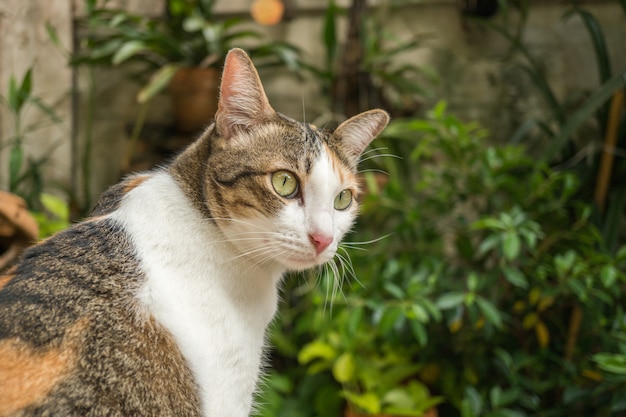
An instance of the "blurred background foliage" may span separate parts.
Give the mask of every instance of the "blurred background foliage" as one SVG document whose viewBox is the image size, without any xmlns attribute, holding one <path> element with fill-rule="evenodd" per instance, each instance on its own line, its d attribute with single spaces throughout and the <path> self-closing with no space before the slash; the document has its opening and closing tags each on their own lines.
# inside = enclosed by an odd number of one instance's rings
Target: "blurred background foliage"
<svg viewBox="0 0 626 417">
<path fill-rule="evenodd" d="M 614 72 L 601 24 L 591 12 L 575 2 L 561 19 L 581 19 L 591 41 L 586 60 L 595 60 L 600 76 L 596 89 L 561 97 L 550 84 L 544 67 L 522 36 L 532 2 L 521 0 L 495 0 L 503 17 L 496 23 L 478 16 L 494 9 L 473 10 L 466 1 L 464 12 L 478 24 L 506 41 L 510 51 L 502 59 L 520 68 L 548 110 L 520 124 L 507 143 L 498 143 L 477 123 L 459 120 L 442 101 L 428 111 L 421 108 L 437 75 L 401 59 L 403 53 L 422 48 L 427 37 L 397 39 L 387 25 L 384 6 L 371 13 L 364 0 L 353 0 L 346 9 L 329 0 L 320 40 L 327 58 L 322 64 L 307 62 L 296 47 L 266 39 L 234 20 L 216 22 L 211 1 L 170 0 L 172 31 L 160 30 L 167 21 L 148 19 L 125 12 L 97 9 L 95 1 L 87 0 L 87 24 L 98 30 L 85 36 L 86 50 L 69 58 L 74 65 L 115 65 L 134 60 L 142 61 L 154 77 L 142 80 L 148 99 L 163 88 L 174 67 L 186 64 L 219 66 L 224 51 L 241 39 L 262 40 L 258 58 L 278 62 L 318 81 L 320 92 L 328 97 L 331 122 L 373 107 L 385 107 L 395 118 L 362 159 L 363 200 L 361 218 L 336 258 L 339 277 L 330 268 L 290 277 L 284 284 L 280 312 L 268 335 L 271 346 L 266 379 L 258 394 L 258 416 L 327 417 L 347 415 L 501 417 L 544 416 L 610 416 L 626 414 L 626 241 L 624 231 L 626 122 L 624 112 L 625 70 Z M 26 159 L 23 148 L 38 125 L 24 125 L 22 114 L 28 106 L 41 113 L 41 124 L 64 126 L 52 109 L 32 93 L 32 72 L 12 78 L 0 102 L 13 117 L 13 134 L 0 144 L 10 152 L 10 163 L 0 168 L 14 192 L 27 200 L 45 236 L 68 225 L 69 213 L 58 198 L 46 193 L 41 168 L 47 159 Z M 338 17 L 348 18 L 347 38 L 338 35 Z M 626 15 L 626 0 L 615 1 Z"/>
</svg>

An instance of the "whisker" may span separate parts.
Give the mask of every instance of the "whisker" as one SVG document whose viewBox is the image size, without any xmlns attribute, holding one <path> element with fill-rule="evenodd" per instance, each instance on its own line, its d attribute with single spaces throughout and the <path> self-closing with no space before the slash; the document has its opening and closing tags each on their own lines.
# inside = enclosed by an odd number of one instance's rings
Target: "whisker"
<svg viewBox="0 0 626 417">
<path fill-rule="evenodd" d="M 381 154 L 371 155 L 364 158 L 360 158 L 359 161 L 359 163 L 361 163 L 365 161 L 381 157 L 389 157 L 398 159 L 403 160 L 404 158 L 398 155 L 392 154 L 387 154 L 389 153 L 385 154 Z"/>
<path fill-rule="evenodd" d="M 349 247 L 353 245 L 366 245 L 374 243 L 380 241 L 389 237 L 393 235 L 393 233 L 389 233 L 389 234 L 384 235 L 375 239 L 370 240 L 366 241 L 358 241 L 346 242 L 342 242 L 340 246 L 345 246 Z"/>
<path fill-rule="evenodd" d="M 380 173 L 388 176 L 389 174 L 388 172 L 381 169 L 377 169 L 373 168 L 372 169 L 368 169 L 358 170 L 357 173 L 361 174 L 365 173 L 370 172 Z"/>
</svg>

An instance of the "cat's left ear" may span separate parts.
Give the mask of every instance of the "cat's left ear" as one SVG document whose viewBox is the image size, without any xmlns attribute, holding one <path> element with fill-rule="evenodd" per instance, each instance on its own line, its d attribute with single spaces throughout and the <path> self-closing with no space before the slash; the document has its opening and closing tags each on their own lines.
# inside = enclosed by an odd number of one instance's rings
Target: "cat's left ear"
<svg viewBox="0 0 626 417">
<path fill-rule="evenodd" d="M 215 118 L 218 130 L 222 136 L 228 139 L 241 130 L 249 130 L 276 114 L 270 105 L 262 85 L 257 71 L 248 55 L 242 49 L 234 48 L 227 54 L 222 76 L 218 106 Z"/>
<path fill-rule="evenodd" d="M 390 119 L 387 111 L 376 109 L 361 113 L 345 121 L 334 131 L 333 135 L 341 144 L 342 148 L 346 150 L 356 163 L 364 150 L 376 136 L 378 136 L 387 125 Z"/>
</svg>

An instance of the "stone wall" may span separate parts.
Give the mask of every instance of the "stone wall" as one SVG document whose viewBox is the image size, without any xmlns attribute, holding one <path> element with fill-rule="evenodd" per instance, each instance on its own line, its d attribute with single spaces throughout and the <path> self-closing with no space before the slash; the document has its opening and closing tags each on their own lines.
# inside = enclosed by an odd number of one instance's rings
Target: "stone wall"
<svg viewBox="0 0 626 417">
<path fill-rule="evenodd" d="M 54 107 L 65 122 L 63 126 L 35 132 L 29 140 L 29 153 L 49 152 L 50 146 L 55 145 L 51 161 L 47 166 L 49 180 L 66 185 L 79 195 L 84 192 L 83 181 L 89 181 L 89 193 L 95 195 L 119 178 L 121 159 L 128 146 L 129 129 L 136 117 L 138 108 L 134 100 L 138 87 L 127 79 L 119 70 L 111 68 L 74 72 L 65 65 L 66 59 L 49 40 L 44 25 L 48 20 L 57 28 L 63 44 L 72 47 L 73 19 L 80 17 L 82 0 L 29 1 L 3 0 L 0 5 L 0 90 L 4 95 L 10 74 L 20 75 L 32 64 L 35 68 L 35 92 Z M 440 99 L 448 101 L 451 109 L 464 120 L 476 120 L 490 129 L 495 140 L 506 141 L 517 127 L 530 117 L 545 113 L 545 104 L 519 66 L 509 59 L 510 45 L 500 36 L 478 24 L 461 17 L 455 0 L 422 0 L 405 5 L 390 13 L 386 28 L 402 39 L 421 32 L 429 37 L 422 48 L 401 58 L 422 65 L 436 75 L 436 81 L 424 86 L 432 93 L 422 98 L 424 110 Z M 598 77 L 593 50 L 583 24 L 578 18 L 561 19 L 569 4 L 563 0 L 533 1 L 523 38 L 541 64 L 548 80 L 561 99 L 598 87 Z M 261 75 L 272 103 L 277 110 L 295 118 L 312 121 L 326 119 L 331 108 L 321 92 L 319 82 L 311 77 L 301 80 L 283 71 L 262 71 Z M 302 48 L 308 62 L 323 62 L 324 50 L 321 41 L 325 0 L 290 0 L 293 19 L 265 30 L 272 38 L 291 42 Z M 608 42 L 614 71 L 626 70 L 626 19 L 617 1 L 589 0 L 582 2 L 600 21 Z M 118 4 L 135 11 L 156 14 L 162 13 L 162 3 L 151 0 L 118 0 Z M 148 121 L 166 122 L 172 118 L 168 98 L 161 97 L 151 105 Z M 249 0 L 217 1 L 217 12 L 246 16 Z M 91 132 L 93 143 L 90 171 L 85 173 L 82 155 L 87 131 Z M 10 116 L 1 112 L 0 123 L 3 142 L 10 133 Z M 6 185 L 6 149 L 0 157 L 0 184 Z M 88 127 L 88 97 L 95 98 L 94 124 Z M 346 22 L 340 22 L 339 34 L 345 34 Z M 503 16 L 497 16 L 494 22 L 503 23 Z M 337 3 L 346 6 L 350 0 L 343 0 Z M 373 0 L 372 5 L 388 2 Z M 72 106 L 72 91 L 76 93 Z"/>
</svg>

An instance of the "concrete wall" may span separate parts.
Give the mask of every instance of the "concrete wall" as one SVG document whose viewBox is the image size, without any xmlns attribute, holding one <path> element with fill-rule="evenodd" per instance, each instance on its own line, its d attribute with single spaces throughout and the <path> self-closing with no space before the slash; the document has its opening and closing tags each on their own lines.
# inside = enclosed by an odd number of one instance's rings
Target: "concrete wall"
<svg viewBox="0 0 626 417">
<path fill-rule="evenodd" d="M 417 33 L 428 34 L 430 38 L 421 49 L 401 58 L 428 67 L 437 77 L 437 82 L 426 85 L 432 94 L 422 98 L 424 110 L 440 99 L 448 100 L 451 110 L 465 120 L 477 120 L 491 130 L 495 140 L 506 141 L 517 127 L 531 116 L 545 113 L 545 104 L 521 69 L 510 60 L 504 60 L 511 47 L 502 37 L 459 15 L 456 0 L 423 0 L 414 2 L 391 13 L 386 28 L 403 39 Z M 56 134 L 43 131 L 33 134 L 30 150 L 35 153 L 47 149 L 43 143 L 60 134 L 64 139 L 53 153 L 53 160 L 48 166 L 50 180 L 70 185 L 80 194 L 85 176 L 81 168 L 81 156 L 84 149 L 90 75 L 83 70 L 73 82 L 72 73 L 65 65 L 65 60 L 48 39 L 43 24 L 49 20 L 56 26 L 65 45 L 72 45 L 72 19 L 81 15 L 81 0 L 56 0 L 52 2 L 41 0 L 1 0 L 0 9 L 0 91 L 5 92 L 9 74 L 19 74 L 30 65 L 35 64 L 35 91 L 54 106 L 67 122 Z M 584 26 L 578 18 L 561 19 L 569 3 L 562 1 L 534 1 L 523 36 L 542 66 L 549 81 L 561 99 L 596 88 L 598 77 L 592 48 Z M 93 159 L 87 180 L 94 195 L 119 178 L 120 162 L 128 144 L 128 129 L 138 113 L 134 98 L 138 87 L 128 81 L 120 71 L 108 68 L 94 70 L 95 120 L 90 130 L 93 138 Z M 315 79 L 300 80 L 282 71 L 262 71 L 261 75 L 272 103 L 277 110 L 301 120 L 306 110 L 306 121 L 325 120 L 330 108 Z M 286 40 L 300 46 L 309 62 L 322 62 L 324 54 L 321 32 L 325 0 L 292 0 L 287 2 L 293 13 L 293 19 L 265 31 L 275 39 Z M 626 19 L 617 1 L 589 0 L 582 2 L 600 21 L 608 42 L 615 71 L 626 70 Z M 168 98 L 162 96 L 150 106 L 149 120 L 161 122 L 171 120 Z M 219 13 L 245 15 L 250 0 L 219 0 L 216 8 Z M 161 1 L 145 0 L 121 1 L 117 3 L 136 11 L 160 14 Z M 8 114 L 1 113 L 0 124 L 3 141 L 10 131 Z M 0 184 L 5 184 L 6 160 L 0 156 Z M 77 107 L 71 108 L 70 93 L 75 87 Z M 77 137 L 73 146 L 71 138 L 72 126 Z M 339 33 L 343 35 L 346 24 L 342 22 Z M 347 5 L 349 0 L 341 0 L 339 5 Z M 503 23 L 503 15 L 494 20 Z M 381 0 L 372 4 L 387 3 Z"/>
<path fill-rule="evenodd" d="M 59 29 L 60 41 L 67 45 L 71 45 L 72 20 L 70 3 L 66 1 L 46 2 L 42 1 L 3 0 L 0 3 L 0 95 L 7 97 L 9 80 L 13 76 L 19 83 L 28 69 L 33 67 L 33 96 L 39 97 L 43 102 L 51 106 L 64 123 L 50 127 L 41 128 L 27 134 L 24 141 L 26 150 L 32 158 L 51 157 L 47 166 L 47 175 L 50 184 L 54 183 L 66 185 L 70 183 L 71 173 L 71 143 L 70 138 L 72 114 L 70 93 L 72 80 L 72 71 L 66 66 L 66 60 L 50 40 L 44 25 L 49 22 Z M 4 146 L 16 135 L 14 118 L 3 104 L 0 108 L 0 143 Z M 41 121 L 42 113 L 34 106 L 29 106 L 24 109 L 21 125 L 25 132 Z M 8 181 L 7 153 L 8 148 L 0 148 L 0 188 L 5 188 Z"/>
</svg>

